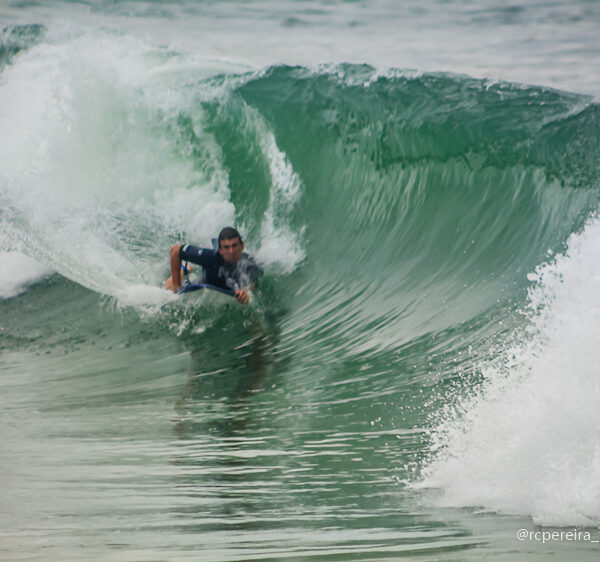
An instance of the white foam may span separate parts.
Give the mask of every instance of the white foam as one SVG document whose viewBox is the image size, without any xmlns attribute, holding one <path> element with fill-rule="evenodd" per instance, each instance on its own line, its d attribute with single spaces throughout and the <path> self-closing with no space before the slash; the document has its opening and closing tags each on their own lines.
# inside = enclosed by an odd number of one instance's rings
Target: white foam
<svg viewBox="0 0 600 562">
<path fill-rule="evenodd" d="M 596 525 L 600 523 L 600 369 L 600 289 L 600 220 L 592 220 L 582 233 L 570 236 L 567 254 L 540 268 L 530 278 L 538 283 L 530 291 L 531 324 L 526 342 L 506 350 L 499 364 L 482 366 L 486 381 L 479 393 L 463 403 L 459 412 L 437 428 L 433 448 L 441 447 L 442 452 L 424 471 L 424 481 L 418 485 L 442 489 L 441 503 L 450 506 L 484 506 L 501 512 L 530 515 L 538 525 Z"/>
<path fill-rule="evenodd" d="M 153 286 L 143 285 L 131 285 L 122 290 L 118 295 L 120 304 L 124 306 L 132 306 L 150 313 L 158 312 L 162 306 L 180 299 L 181 297 L 168 290 Z"/>
<path fill-rule="evenodd" d="M 131 287 L 162 283 L 167 268 L 169 247 L 176 233 L 188 235 L 192 241 L 208 241 L 221 225 L 232 222 L 236 212 L 229 200 L 228 179 L 217 143 L 202 128 L 202 115 L 195 98 L 201 86 L 193 81 L 220 70 L 212 61 L 207 67 L 199 57 L 189 57 L 151 47 L 138 40 L 110 32 L 79 29 L 31 48 L 4 70 L 0 84 L 0 128 L 10 132 L 0 143 L 0 199 L 9 212 L 0 224 L 4 238 L 24 249 L 36 250 L 58 273 L 99 292 L 119 297 L 131 293 Z M 200 169 L 177 125 L 180 112 L 187 112 L 204 154 L 204 167 Z"/>
<path fill-rule="evenodd" d="M 290 223 L 290 218 L 302 192 L 302 185 L 300 179 L 294 170 L 285 153 L 279 149 L 274 135 L 255 110 L 247 108 L 248 116 L 259 134 L 261 148 L 269 163 L 271 179 L 271 186 L 269 194 L 269 203 L 261 224 L 261 245 L 256 254 L 258 261 L 280 270 L 284 273 L 290 273 L 304 259 L 305 255 L 302 245 L 302 240 L 303 229 L 296 233 Z"/>
<path fill-rule="evenodd" d="M 23 293 L 29 286 L 46 278 L 52 274 L 52 270 L 19 252 L 2 252 L 0 255 L 0 298 L 5 299 L 13 297 Z"/>
</svg>

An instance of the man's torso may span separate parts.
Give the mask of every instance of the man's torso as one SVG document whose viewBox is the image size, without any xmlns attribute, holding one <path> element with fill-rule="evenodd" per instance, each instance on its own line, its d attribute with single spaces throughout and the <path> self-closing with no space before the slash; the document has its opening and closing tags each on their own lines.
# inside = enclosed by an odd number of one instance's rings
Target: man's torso
<svg viewBox="0 0 600 562">
<path fill-rule="evenodd" d="M 252 257 L 243 252 L 241 259 L 235 264 L 230 264 L 225 261 L 219 252 L 213 249 L 201 248 L 190 245 L 183 245 L 180 250 L 180 256 L 183 261 L 188 261 L 196 264 L 202 266 L 204 272 L 202 281 L 221 288 L 233 290 L 241 289 L 247 287 L 256 282 L 259 274 L 259 269 Z"/>
</svg>

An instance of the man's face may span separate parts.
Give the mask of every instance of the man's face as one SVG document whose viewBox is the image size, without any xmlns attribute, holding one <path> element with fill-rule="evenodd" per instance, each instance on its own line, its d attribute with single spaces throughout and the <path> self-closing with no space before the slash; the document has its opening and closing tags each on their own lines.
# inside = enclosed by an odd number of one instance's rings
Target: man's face
<svg viewBox="0 0 600 562">
<path fill-rule="evenodd" d="M 238 237 L 231 239 L 225 239 L 220 241 L 219 252 L 227 263 L 234 264 L 238 262 L 241 258 L 244 247 L 244 243 L 240 241 Z"/>
</svg>

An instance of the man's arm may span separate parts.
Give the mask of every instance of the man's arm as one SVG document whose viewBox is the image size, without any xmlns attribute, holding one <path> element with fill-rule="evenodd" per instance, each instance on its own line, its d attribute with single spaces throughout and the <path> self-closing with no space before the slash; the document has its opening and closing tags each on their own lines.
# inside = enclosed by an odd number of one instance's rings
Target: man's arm
<svg viewBox="0 0 600 562">
<path fill-rule="evenodd" d="M 171 276 L 165 284 L 165 288 L 170 289 L 173 291 L 177 291 L 181 286 L 181 259 L 179 254 L 181 245 L 175 245 L 171 247 L 170 254 L 170 266 Z"/>
</svg>

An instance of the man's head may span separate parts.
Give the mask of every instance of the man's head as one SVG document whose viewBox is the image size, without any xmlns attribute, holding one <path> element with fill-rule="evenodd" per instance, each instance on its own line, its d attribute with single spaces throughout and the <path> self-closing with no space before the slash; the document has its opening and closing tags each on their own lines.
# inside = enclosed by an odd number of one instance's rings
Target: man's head
<svg viewBox="0 0 600 562">
<path fill-rule="evenodd" d="M 218 235 L 219 252 L 227 263 L 234 264 L 238 262 L 241 259 L 244 246 L 242 239 L 238 231 L 231 227 L 224 227 Z"/>
</svg>

